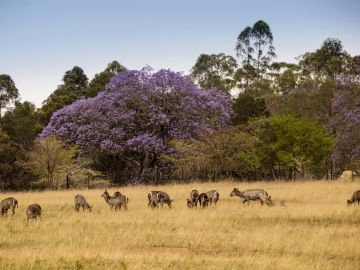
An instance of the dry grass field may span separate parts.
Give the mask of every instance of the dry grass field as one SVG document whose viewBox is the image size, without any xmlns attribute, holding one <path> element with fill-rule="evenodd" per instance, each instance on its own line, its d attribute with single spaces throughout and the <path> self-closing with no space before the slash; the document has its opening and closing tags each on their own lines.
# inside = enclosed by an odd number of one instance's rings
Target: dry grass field
<svg viewBox="0 0 360 270">
<path fill-rule="evenodd" d="M 360 207 L 356 206 L 346 207 L 346 199 L 356 190 L 360 189 L 360 183 L 344 183 L 320 181 L 290 183 L 278 182 L 234 183 L 229 182 L 213 183 L 196 183 L 180 185 L 127 187 L 119 190 L 130 198 L 129 211 L 112 212 L 101 196 L 103 190 L 77 190 L 52 192 L 0 193 L 0 199 L 13 195 L 19 202 L 19 206 L 14 217 L 0 218 L 0 269 L 360 269 Z M 254 188 L 265 188 L 277 204 L 273 207 L 262 206 L 257 202 L 245 207 L 238 197 L 228 197 L 234 186 L 241 189 Z M 220 200 L 217 206 L 206 209 L 188 209 L 185 201 L 193 187 L 202 191 L 217 189 L 220 193 Z M 154 210 L 147 207 L 147 192 L 154 189 L 166 190 L 174 200 L 174 207 Z M 78 193 L 82 193 L 93 206 L 92 213 L 74 211 L 73 198 Z M 33 203 L 39 203 L 43 209 L 42 220 L 26 222 L 25 207 Z M 286 208 L 279 205 L 280 199 L 286 201 Z M 112 188 L 110 195 L 116 190 Z"/>
</svg>

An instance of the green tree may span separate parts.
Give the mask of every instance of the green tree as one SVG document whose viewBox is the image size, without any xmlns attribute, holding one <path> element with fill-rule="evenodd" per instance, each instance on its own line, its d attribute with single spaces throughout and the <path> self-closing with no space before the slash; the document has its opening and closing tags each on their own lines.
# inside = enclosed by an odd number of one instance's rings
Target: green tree
<svg viewBox="0 0 360 270">
<path fill-rule="evenodd" d="M 314 85 L 309 81 L 307 85 L 301 84 L 293 88 L 291 92 L 283 93 L 280 95 L 265 96 L 268 109 L 272 115 L 286 114 L 290 114 L 297 117 L 315 120 L 321 123 L 330 131 L 330 121 L 333 113 L 331 103 L 336 90 L 336 84 L 334 79 L 328 79 L 318 85 L 319 86 Z"/>
<path fill-rule="evenodd" d="M 33 142 L 36 137 L 40 132 L 42 130 L 42 126 L 39 122 L 38 116 L 35 105 L 29 102 L 22 102 L 24 103 L 18 102 L 16 103 L 14 109 L 6 112 L 0 122 L 2 129 L 9 135 L 10 139 L 27 149 L 31 146 Z"/>
<path fill-rule="evenodd" d="M 251 65 L 253 61 L 253 57 L 254 49 L 252 46 L 252 28 L 248 26 L 239 34 L 239 35 L 237 39 L 236 50 L 237 56 L 242 59 L 242 64 L 245 65 Z"/>
<path fill-rule="evenodd" d="M 253 65 L 249 64 L 244 64 L 244 65 L 236 70 L 234 74 L 234 80 L 236 81 L 237 87 L 244 90 L 245 91 L 249 91 L 256 78 L 256 70 Z"/>
<path fill-rule="evenodd" d="M 96 74 L 92 80 L 90 82 L 88 87 L 86 91 L 86 96 L 89 97 L 93 97 L 97 95 L 100 91 L 104 91 L 106 86 L 110 81 L 113 76 L 120 72 L 122 72 L 128 70 L 117 61 L 112 61 L 114 62 L 109 63 L 106 69 L 98 74 Z"/>
<path fill-rule="evenodd" d="M 318 165 L 322 162 L 326 161 L 333 149 L 333 138 L 321 124 L 313 121 L 288 115 L 281 115 L 257 120 L 251 123 L 251 128 L 259 139 L 259 143 L 257 147 L 261 162 L 277 179 L 283 176 L 287 179 L 294 177 L 294 173 L 298 173 L 303 177 L 308 178 L 312 178 L 312 166 Z M 325 175 L 328 174 L 328 168 L 325 167 Z"/>
<path fill-rule="evenodd" d="M 233 109 L 235 113 L 235 114 L 232 120 L 235 125 L 247 123 L 249 119 L 250 119 L 262 116 L 269 116 L 269 113 L 267 109 L 266 104 L 264 99 L 259 97 L 255 97 L 249 94 L 245 93 L 240 93 L 242 94 L 239 94 L 235 101 Z"/>
<path fill-rule="evenodd" d="M 81 97 L 85 96 L 88 83 L 88 79 L 83 70 L 80 67 L 76 66 L 68 71 L 66 71 L 63 77 L 63 84 L 59 85 L 57 89 L 44 101 L 40 113 L 43 126 L 46 125 L 54 112 L 70 104 Z"/>
<path fill-rule="evenodd" d="M 237 55 L 242 60 L 243 70 L 247 71 L 247 70 L 251 69 L 251 65 L 255 70 L 256 78 L 259 80 L 263 78 L 263 75 L 267 70 L 270 67 L 271 61 L 275 56 L 275 50 L 273 46 L 273 36 L 271 30 L 269 26 L 265 21 L 259 20 L 251 27 L 247 26 L 239 35 L 237 39 L 236 49 Z"/>
<path fill-rule="evenodd" d="M 233 78 L 234 73 L 237 67 L 237 63 L 235 59 L 231 56 L 221 53 L 219 54 L 201 54 L 198 58 L 195 64 L 191 70 L 191 78 L 203 88 L 205 89 L 216 88 L 223 91 L 228 92 L 235 86 L 235 82 Z"/>
<path fill-rule="evenodd" d="M 322 81 L 328 78 L 335 79 L 337 75 L 346 73 L 355 74 L 356 72 L 356 63 L 355 59 L 350 56 L 344 49 L 342 43 L 339 39 L 327 38 L 323 43 L 320 49 L 318 49 L 314 52 L 307 52 L 300 57 L 299 66 L 300 66 L 303 78 L 306 79 L 310 77 L 313 79 L 317 79 Z"/>
<path fill-rule="evenodd" d="M 239 127 L 233 127 L 227 130 L 217 131 L 210 135 L 190 142 L 178 141 L 173 142 L 178 154 L 169 158 L 175 165 L 175 176 L 183 180 L 191 178 L 196 179 L 201 179 L 216 180 L 233 176 L 245 178 L 252 178 L 253 173 L 259 165 L 257 157 L 254 148 L 256 141 L 255 137 L 245 132 L 241 131 Z"/>
<path fill-rule="evenodd" d="M 253 64 L 253 56 L 254 50 L 252 42 L 252 28 L 248 26 L 239 34 L 237 40 L 236 49 L 236 53 L 239 58 L 242 59 L 241 63 L 242 67 L 237 70 L 235 75 L 235 79 L 240 82 L 244 80 L 244 86 L 247 87 L 252 80 L 256 77 L 256 71 L 252 64 Z"/>
<path fill-rule="evenodd" d="M 253 25 L 252 30 L 252 36 L 254 39 L 254 45 L 256 57 L 254 57 L 254 65 L 256 68 L 257 74 L 257 78 L 260 79 L 262 78 L 262 73 L 263 75 L 270 66 L 271 61 L 275 56 L 275 50 L 273 46 L 273 36 L 271 30 L 269 26 L 265 21 L 259 20 Z"/>
<path fill-rule="evenodd" d="M 78 92 L 80 95 L 85 93 L 86 88 L 88 84 L 88 79 L 86 75 L 84 73 L 83 69 L 77 66 L 75 66 L 70 70 L 66 71 L 64 77 L 63 76 L 64 87 L 66 91 L 71 92 Z"/>
<path fill-rule="evenodd" d="M 5 74 L 0 74 L 0 119 L 2 114 L 2 110 L 11 103 L 16 101 L 19 97 L 19 93 L 14 82 L 10 76 Z"/>
<path fill-rule="evenodd" d="M 74 159 L 76 155 L 76 148 L 72 146 L 69 146 L 54 136 L 48 136 L 48 137 L 37 139 L 32 147 L 26 154 L 26 159 L 20 162 L 20 163 L 25 169 L 30 171 L 34 174 L 45 178 L 44 186 L 52 188 L 59 188 L 58 178 L 56 178 L 56 183 L 54 183 L 54 179 L 58 173 L 61 173 L 65 170 L 71 170 L 71 168 L 74 164 L 75 160 Z"/>
<path fill-rule="evenodd" d="M 296 76 L 293 70 L 289 69 L 287 70 L 286 70 L 281 74 L 279 76 L 276 80 L 276 83 L 278 88 L 278 92 L 284 94 L 288 94 L 291 90 L 295 89 L 296 85 Z"/>
<path fill-rule="evenodd" d="M 17 166 L 16 162 L 17 158 L 21 153 L 21 149 L 17 144 L 10 140 L 9 136 L 4 132 L 0 128 L 0 181 L 2 189 L 3 190 L 10 188 L 14 189 L 15 187 L 14 179 L 18 177 L 21 173 L 21 169 Z"/>
<path fill-rule="evenodd" d="M 291 91 L 296 89 L 297 85 L 299 69 L 299 66 L 295 64 L 284 62 L 273 62 L 270 68 L 269 76 L 273 78 L 273 85 L 275 89 L 275 92 L 284 95 L 288 94 Z"/>
</svg>

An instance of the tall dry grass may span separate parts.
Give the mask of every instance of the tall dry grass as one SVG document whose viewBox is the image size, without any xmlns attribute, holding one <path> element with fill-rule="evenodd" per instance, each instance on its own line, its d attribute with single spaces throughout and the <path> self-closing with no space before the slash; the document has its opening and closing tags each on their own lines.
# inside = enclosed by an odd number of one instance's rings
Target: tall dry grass
<svg viewBox="0 0 360 270">
<path fill-rule="evenodd" d="M 0 194 L 1 199 L 11 195 L 18 199 L 20 205 L 14 217 L 0 218 L 0 269 L 253 269 L 360 269 L 360 206 L 346 207 L 346 200 L 360 185 L 356 183 L 341 184 L 331 181 L 285 183 L 281 182 L 233 183 L 229 182 L 213 183 L 196 183 L 180 185 L 127 187 L 119 190 L 130 198 L 129 211 L 112 212 L 100 196 L 104 190 L 77 190 L 53 192 L 37 192 Z M 234 185 L 241 189 L 254 188 L 265 188 L 277 204 L 273 207 L 261 206 L 257 201 L 249 206 L 243 206 L 239 198 L 228 197 Z M 217 189 L 220 193 L 220 200 L 217 206 L 206 209 L 187 209 L 186 199 L 193 188 L 203 191 Z M 152 210 L 147 207 L 147 192 L 153 189 L 160 189 L 168 192 L 174 200 L 174 207 Z M 32 203 L 39 203 L 43 209 L 42 221 L 26 222 L 25 208 Z M 73 198 L 78 193 L 82 193 L 93 206 L 93 211 L 76 213 L 73 206 Z M 284 200 L 286 207 L 279 206 L 279 200 Z"/>
</svg>

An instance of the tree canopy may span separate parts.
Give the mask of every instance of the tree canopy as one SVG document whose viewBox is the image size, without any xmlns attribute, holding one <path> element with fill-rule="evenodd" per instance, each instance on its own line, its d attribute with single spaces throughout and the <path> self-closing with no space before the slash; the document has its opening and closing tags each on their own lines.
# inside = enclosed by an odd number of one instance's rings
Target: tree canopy
<svg viewBox="0 0 360 270">
<path fill-rule="evenodd" d="M 201 54 L 198 58 L 195 64 L 192 68 L 191 72 L 191 76 L 195 82 L 197 82 L 202 88 L 207 89 L 215 88 L 223 91 L 228 92 L 235 86 L 235 82 L 233 78 L 234 73 L 237 67 L 236 60 L 231 56 L 221 53 L 219 54 Z"/>
<path fill-rule="evenodd" d="M 19 96 L 19 93 L 14 82 L 10 76 L 6 74 L 0 74 L 0 118 L 1 116 L 2 110 L 12 102 L 15 102 Z"/>
<path fill-rule="evenodd" d="M 161 164 L 160 155 L 171 150 L 167 143 L 173 139 L 180 139 L 187 140 L 226 126 L 232 113 L 231 102 L 227 94 L 214 90 L 204 91 L 193 84 L 180 74 L 167 70 L 163 70 L 153 73 L 147 68 L 137 71 L 129 71 L 120 73 L 114 77 L 107 86 L 107 91 L 101 93 L 94 98 L 82 99 L 56 112 L 51 119 L 49 124 L 43 131 L 41 136 L 55 134 L 69 143 L 76 143 L 85 151 L 96 153 L 100 163 L 111 171 L 115 181 L 124 181 L 128 179 L 138 179 L 148 181 L 157 173 L 156 169 L 167 169 L 168 164 Z M 111 166 L 117 167 L 116 172 Z"/>
<path fill-rule="evenodd" d="M 237 78 L 240 87 L 248 87 L 251 82 L 255 81 L 258 83 L 254 86 L 258 91 L 261 86 L 259 81 L 263 80 L 268 69 L 270 68 L 272 59 L 276 56 L 274 47 L 273 46 L 273 36 L 269 25 L 264 20 L 259 20 L 251 27 L 248 26 L 241 31 L 237 39 L 236 48 L 235 48 L 237 55 L 241 60 L 242 66 L 237 73 Z"/>
<path fill-rule="evenodd" d="M 55 91 L 44 101 L 41 110 L 41 118 L 44 125 L 46 125 L 53 113 L 58 110 L 70 104 L 78 99 L 82 96 L 85 96 L 86 91 L 88 83 L 88 79 L 84 72 L 82 68 L 75 66 L 70 70 L 66 71 L 63 77 L 63 84 L 59 85 Z"/>
<path fill-rule="evenodd" d="M 0 74 L 0 188 L 28 188 L 34 184 L 38 186 L 59 187 L 57 180 L 64 180 L 64 172 L 72 171 L 75 185 L 89 185 L 90 175 L 100 175 L 117 184 L 157 183 L 193 179 L 215 180 L 230 177 L 247 180 L 268 179 L 324 178 L 333 179 L 346 168 L 360 173 L 360 78 L 360 55 L 349 55 L 340 39 L 328 38 L 316 49 L 304 53 L 293 63 L 275 61 L 274 36 L 269 24 L 261 19 L 250 26 L 244 27 L 237 36 L 235 50 L 237 58 L 225 53 L 200 53 L 188 76 L 169 70 L 154 71 L 149 67 L 138 70 L 128 70 L 117 61 L 113 61 L 89 80 L 83 69 L 77 65 L 63 74 L 62 82 L 44 102 L 41 108 L 36 108 L 31 102 L 21 102 L 15 83 L 9 75 Z M 47 166 L 41 156 L 47 156 L 46 147 L 66 157 L 58 167 Z"/>
<path fill-rule="evenodd" d="M 95 75 L 93 79 L 90 82 L 86 91 L 86 96 L 89 97 L 93 97 L 97 95 L 100 92 L 105 90 L 105 86 L 110 82 L 111 78 L 117 74 L 117 73 L 126 71 L 126 68 L 123 66 L 117 61 L 112 61 L 114 62 L 109 63 L 106 69 L 103 71 Z"/>
</svg>

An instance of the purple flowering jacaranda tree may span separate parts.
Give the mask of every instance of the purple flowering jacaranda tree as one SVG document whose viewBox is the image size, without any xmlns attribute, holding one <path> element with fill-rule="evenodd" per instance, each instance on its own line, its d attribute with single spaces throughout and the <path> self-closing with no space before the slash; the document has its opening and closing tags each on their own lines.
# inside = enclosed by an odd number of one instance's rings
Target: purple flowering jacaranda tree
<svg viewBox="0 0 360 270">
<path fill-rule="evenodd" d="M 336 140 L 335 149 L 332 156 L 334 162 L 337 167 L 342 170 L 346 169 L 359 170 L 360 158 L 360 76 L 349 75 L 340 77 L 337 80 L 337 90 L 332 101 L 332 106 L 333 114 L 331 122 L 333 128 L 336 133 Z"/>
<path fill-rule="evenodd" d="M 180 73 L 164 70 L 153 73 L 150 68 L 144 68 L 139 71 L 134 70 L 120 73 L 114 76 L 104 91 L 94 98 L 82 99 L 54 113 L 48 125 L 41 133 L 42 138 L 50 134 L 55 134 L 69 143 L 73 143 L 79 145 L 84 153 L 90 154 L 99 168 L 108 174 L 113 181 L 121 183 L 143 181 L 147 182 L 158 179 L 164 171 L 169 169 L 169 164 L 160 160 L 160 154 L 173 152 L 168 142 L 174 139 L 181 140 L 187 140 L 198 137 L 211 131 L 226 126 L 232 112 L 231 100 L 228 94 L 215 90 L 209 90 L 205 91 L 199 88 Z"/>
</svg>

